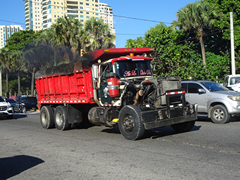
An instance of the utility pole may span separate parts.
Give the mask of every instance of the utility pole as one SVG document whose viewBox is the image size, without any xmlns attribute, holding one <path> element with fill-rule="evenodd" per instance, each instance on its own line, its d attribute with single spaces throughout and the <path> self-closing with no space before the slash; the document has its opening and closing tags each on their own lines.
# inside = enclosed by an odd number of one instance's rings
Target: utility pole
<svg viewBox="0 0 240 180">
<path fill-rule="evenodd" d="M 234 37 L 233 22 L 233 12 L 230 12 L 230 27 L 231 41 L 231 57 L 232 71 L 232 75 L 235 75 L 235 59 L 234 44 Z"/>
</svg>

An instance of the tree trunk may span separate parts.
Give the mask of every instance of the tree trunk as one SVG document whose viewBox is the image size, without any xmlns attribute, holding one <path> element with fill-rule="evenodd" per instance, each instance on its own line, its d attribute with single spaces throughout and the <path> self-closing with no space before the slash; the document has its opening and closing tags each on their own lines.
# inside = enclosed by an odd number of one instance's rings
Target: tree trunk
<svg viewBox="0 0 240 180">
<path fill-rule="evenodd" d="M 8 69 L 6 67 L 6 97 L 9 98 L 9 89 L 8 76 Z"/>
<path fill-rule="evenodd" d="M 202 56 L 204 67 L 206 66 L 206 59 L 205 52 L 205 48 L 203 40 L 202 33 L 199 38 L 200 43 L 201 47 Z"/>
<path fill-rule="evenodd" d="M 21 88 L 20 81 L 20 70 L 18 70 L 18 95 L 20 95 L 21 97 L 21 93 L 20 86 Z"/>
<path fill-rule="evenodd" d="M 35 68 L 33 68 L 32 77 L 31 90 L 31 95 L 33 98 L 34 94 L 35 80 Z"/>
</svg>

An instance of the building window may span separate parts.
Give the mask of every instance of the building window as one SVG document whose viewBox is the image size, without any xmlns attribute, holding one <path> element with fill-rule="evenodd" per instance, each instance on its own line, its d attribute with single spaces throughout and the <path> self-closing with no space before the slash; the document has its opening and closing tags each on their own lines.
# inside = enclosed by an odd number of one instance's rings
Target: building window
<svg viewBox="0 0 240 180">
<path fill-rule="evenodd" d="M 87 19 L 89 19 L 89 16 L 86 16 Z"/>
<path fill-rule="evenodd" d="M 86 14 L 89 14 L 89 12 L 86 12 Z"/>
<path fill-rule="evenodd" d="M 83 2 L 80 2 L 80 5 L 83 5 Z"/>
<path fill-rule="evenodd" d="M 83 9 L 83 7 L 80 7 L 80 9 Z"/>
<path fill-rule="evenodd" d="M 86 3 L 86 6 L 89 6 L 89 3 Z"/>
<path fill-rule="evenodd" d="M 80 18 L 83 18 L 85 16 L 81 15 L 80 14 Z"/>
</svg>

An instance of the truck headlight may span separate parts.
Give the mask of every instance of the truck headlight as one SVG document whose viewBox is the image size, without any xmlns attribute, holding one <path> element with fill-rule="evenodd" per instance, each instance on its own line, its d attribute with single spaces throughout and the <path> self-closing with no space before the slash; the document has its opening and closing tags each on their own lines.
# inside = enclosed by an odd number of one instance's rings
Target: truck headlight
<svg viewBox="0 0 240 180">
<path fill-rule="evenodd" d="M 240 101 L 240 96 L 231 95 L 226 97 L 228 97 L 228 98 L 234 101 Z"/>
</svg>

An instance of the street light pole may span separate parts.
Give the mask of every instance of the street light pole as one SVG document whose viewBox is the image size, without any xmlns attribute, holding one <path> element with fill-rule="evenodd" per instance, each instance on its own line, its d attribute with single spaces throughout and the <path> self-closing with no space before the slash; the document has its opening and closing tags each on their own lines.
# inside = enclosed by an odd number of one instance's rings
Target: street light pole
<svg viewBox="0 0 240 180">
<path fill-rule="evenodd" d="M 234 37 L 233 22 L 233 12 L 230 12 L 230 27 L 231 41 L 231 56 L 232 70 L 232 75 L 235 75 L 235 59 L 234 44 Z"/>
</svg>

